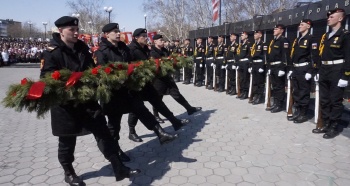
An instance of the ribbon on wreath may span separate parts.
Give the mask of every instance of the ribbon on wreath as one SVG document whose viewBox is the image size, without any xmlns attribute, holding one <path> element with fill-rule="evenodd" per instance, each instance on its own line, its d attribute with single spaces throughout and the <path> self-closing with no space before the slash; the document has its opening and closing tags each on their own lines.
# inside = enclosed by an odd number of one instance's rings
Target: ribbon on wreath
<svg viewBox="0 0 350 186">
<path fill-rule="evenodd" d="M 160 59 L 155 59 L 156 67 L 156 72 L 158 75 L 160 64 Z"/>
<path fill-rule="evenodd" d="M 72 72 L 72 73 L 68 80 L 67 81 L 65 86 L 69 88 L 70 87 L 71 87 L 77 83 L 80 79 L 83 74 L 82 72 Z"/>
<path fill-rule="evenodd" d="M 36 82 L 32 84 L 29 90 L 27 95 L 27 99 L 31 100 L 35 100 L 41 98 L 44 91 L 44 89 L 46 85 L 44 82 L 38 81 L 40 82 Z"/>
</svg>

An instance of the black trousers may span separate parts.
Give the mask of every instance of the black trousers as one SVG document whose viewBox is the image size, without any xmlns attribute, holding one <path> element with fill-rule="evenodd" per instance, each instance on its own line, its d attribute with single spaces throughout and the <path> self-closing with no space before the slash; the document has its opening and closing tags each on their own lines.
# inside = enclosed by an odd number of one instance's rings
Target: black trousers
<svg viewBox="0 0 350 186">
<path fill-rule="evenodd" d="M 252 66 L 252 72 L 253 78 L 252 82 L 253 86 L 253 90 L 252 95 L 258 94 L 260 95 L 264 93 L 265 83 L 266 74 L 265 70 L 264 65 L 262 62 L 254 63 L 253 61 Z M 260 73 L 259 70 L 260 68 L 264 70 L 264 72 Z"/>
<path fill-rule="evenodd" d="M 192 77 L 192 69 L 190 68 L 184 68 L 185 77 L 184 81 L 186 81 L 190 82 L 190 81 Z"/>
<path fill-rule="evenodd" d="M 170 87 L 168 90 L 168 92 L 170 96 L 187 110 L 188 110 L 192 107 L 188 102 L 183 96 L 180 92 L 178 88 L 176 87 Z M 157 116 L 158 111 L 156 107 L 153 107 L 153 113 Z M 163 95 L 160 95 L 160 99 L 162 100 L 163 99 Z"/>
<path fill-rule="evenodd" d="M 236 69 L 232 69 L 232 67 L 234 64 L 233 62 L 229 62 L 228 65 L 228 73 L 229 85 L 230 89 L 232 87 L 236 87 Z"/>
<path fill-rule="evenodd" d="M 284 101 L 285 93 L 285 83 L 286 75 L 284 75 L 280 77 L 279 78 L 278 73 L 281 68 L 275 65 L 272 65 L 270 71 L 271 69 L 271 75 L 270 73 L 271 79 L 271 83 L 272 87 L 271 92 L 271 96 L 278 100 L 280 102 L 278 103 L 282 103 Z"/>
<path fill-rule="evenodd" d="M 117 155 L 117 151 L 116 147 L 117 145 L 110 134 L 110 133 L 105 123 L 101 122 L 101 123 L 97 122 L 93 124 L 85 124 L 84 126 L 87 130 L 91 131 L 95 138 L 99 149 L 105 157 L 107 159 L 114 155 Z M 59 136 L 58 153 L 58 159 L 60 163 L 63 167 L 66 166 L 71 165 L 74 160 L 74 154 L 76 143 L 76 136 Z M 103 118 L 100 119 L 104 119 L 104 115 Z"/>
<path fill-rule="evenodd" d="M 181 77 L 180 69 L 176 68 L 175 67 L 175 71 L 173 76 L 176 81 L 180 81 L 180 75 Z"/>
<path fill-rule="evenodd" d="M 214 63 L 214 60 L 212 59 L 208 60 L 207 59 L 205 65 L 206 69 L 207 83 L 208 86 L 213 84 L 213 68 L 212 63 Z"/>
<path fill-rule="evenodd" d="M 224 88 L 225 86 L 225 77 L 226 71 L 225 67 L 223 70 L 222 67 L 224 64 L 225 66 L 224 59 L 216 59 L 216 73 L 215 75 L 220 78 L 217 80 L 219 83 L 219 88 Z"/>
<path fill-rule="evenodd" d="M 195 59 L 196 69 L 196 83 L 198 82 L 202 82 L 204 79 L 205 65 L 206 64 L 202 62 L 202 59 Z M 202 68 L 201 66 L 202 64 Z"/>
<path fill-rule="evenodd" d="M 239 77 L 241 92 L 247 92 L 248 94 L 249 89 L 250 79 L 250 75 L 248 71 L 249 66 L 249 62 L 248 61 L 246 62 L 239 62 L 237 63 L 239 67 L 238 69 L 239 75 Z"/>
<path fill-rule="evenodd" d="M 309 67 L 308 66 L 305 66 L 301 67 L 294 67 L 293 72 L 291 76 L 292 77 L 293 93 L 294 106 L 299 107 L 304 107 L 308 108 L 310 100 L 311 84 L 311 78 L 310 80 L 306 80 L 305 77 L 305 75 L 309 69 Z"/>
<path fill-rule="evenodd" d="M 160 96 L 151 83 L 147 83 L 144 88 L 140 91 L 136 92 L 132 92 L 132 95 L 135 97 L 139 96 L 144 101 L 149 101 L 150 104 L 154 107 L 165 117 L 169 119 L 174 119 L 175 117 L 173 114 L 165 104 L 162 100 Z M 137 124 L 138 119 L 140 119 L 138 114 L 134 111 L 132 111 L 129 115 L 128 120 L 128 124 L 130 128 L 134 128 Z M 151 126 L 145 125 L 149 130 L 152 130 L 154 126 L 152 128 L 148 128 Z M 151 114 L 150 118 L 152 116 L 154 120 L 154 116 L 150 113 Z"/>
<path fill-rule="evenodd" d="M 338 87 L 338 82 L 341 77 L 343 69 L 342 68 L 343 64 L 337 64 L 335 65 L 322 65 L 319 72 L 320 103 L 321 108 L 322 118 L 324 122 L 338 122 L 341 118 L 343 111 L 344 107 L 342 103 L 343 99 L 344 90 L 345 88 Z"/>
</svg>

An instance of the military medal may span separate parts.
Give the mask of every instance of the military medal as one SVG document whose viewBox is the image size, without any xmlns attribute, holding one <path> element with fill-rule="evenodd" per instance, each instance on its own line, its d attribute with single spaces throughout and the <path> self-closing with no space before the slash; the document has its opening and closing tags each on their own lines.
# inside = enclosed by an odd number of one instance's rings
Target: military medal
<svg viewBox="0 0 350 186">
<path fill-rule="evenodd" d="M 338 37 L 335 37 L 334 42 L 334 44 L 337 43 L 338 39 Z"/>
</svg>

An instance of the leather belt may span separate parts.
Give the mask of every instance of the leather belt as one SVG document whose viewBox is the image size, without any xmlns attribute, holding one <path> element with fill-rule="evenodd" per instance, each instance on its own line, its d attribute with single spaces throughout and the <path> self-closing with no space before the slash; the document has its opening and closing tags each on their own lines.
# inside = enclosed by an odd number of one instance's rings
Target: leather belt
<svg viewBox="0 0 350 186">
<path fill-rule="evenodd" d="M 196 59 L 202 59 L 202 57 L 196 57 Z"/>
<path fill-rule="evenodd" d="M 227 60 L 227 62 L 234 62 L 236 60 L 232 59 L 231 60 Z"/>
<path fill-rule="evenodd" d="M 340 60 L 326 61 L 322 61 L 322 64 L 325 65 L 331 65 L 344 63 L 344 59 L 338 59 Z"/>
<path fill-rule="evenodd" d="M 306 62 L 302 63 L 294 63 L 293 66 L 295 67 L 299 67 L 306 66 L 310 63 L 309 62 Z"/>
<path fill-rule="evenodd" d="M 220 57 L 216 57 L 216 59 L 223 59 L 225 57 L 222 56 L 218 56 Z"/>
<path fill-rule="evenodd" d="M 250 60 L 248 58 L 244 58 L 239 60 L 241 62 L 245 62 Z"/>
<path fill-rule="evenodd" d="M 207 57 L 209 58 L 205 58 L 208 60 L 215 59 L 212 57 Z"/>
<path fill-rule="evenodd" d="M 261 59 L 257 59 L 259 60 L 253 60 L 253 62 L 258 62 L 256 63 L 263 62 L 263 60 Z"/>
<path fill-rule="evenodd" d="M 270 65 L 275 65 L 283 63 L 280 61 L 274 61 L 276 62 L 270 62 Z"/>
</svg>

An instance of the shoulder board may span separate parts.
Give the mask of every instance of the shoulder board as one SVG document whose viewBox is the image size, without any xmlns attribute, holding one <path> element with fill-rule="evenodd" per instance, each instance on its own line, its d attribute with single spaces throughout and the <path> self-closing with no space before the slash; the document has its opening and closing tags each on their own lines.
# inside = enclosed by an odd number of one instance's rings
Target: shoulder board
<svg viewBox="0 0 350 186">
<path fill-rule="evenodd" d="M 346 29 L 343 29 L 343 31 L 346 35 L 347 34 L 350 32 Z"/>
<path fill-rule="evenodd" d="M 45 49 L 49 52 L 51 52 L 57 48 L 59 47 L 56 46 L 49 46 Z"/>
</svg>

